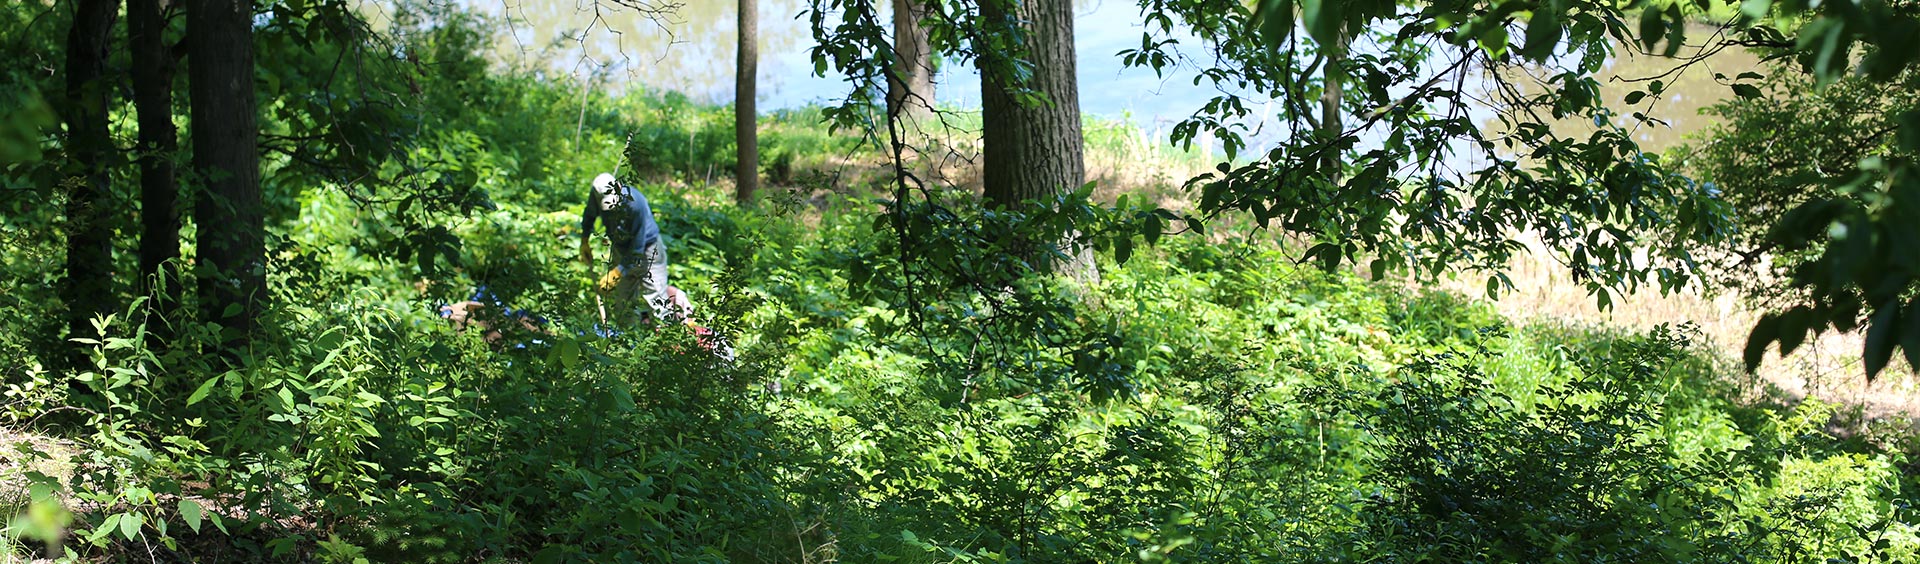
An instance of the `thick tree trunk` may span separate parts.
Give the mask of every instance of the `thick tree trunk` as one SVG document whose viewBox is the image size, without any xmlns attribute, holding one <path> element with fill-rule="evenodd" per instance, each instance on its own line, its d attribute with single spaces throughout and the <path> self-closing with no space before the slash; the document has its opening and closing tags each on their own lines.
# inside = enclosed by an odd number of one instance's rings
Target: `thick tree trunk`
<svg viewBox="0 0 1920 564">
<path fill-rule="evenodd" d="M 168 325 L 175 322 L 180 292 L 176 260 L 179 256 L 180 217 L 176 206 L 178 193 L 173 159 L 177 149 L 177 133 L 173 120 L 172 59 L 164 39 L 166 19 L 160 0 L 128 0 L 128 30 L 133 92 L 138 122 L 138 159 L 141 175 L 141 214 L 143 227 L 140 242 L 140 292 L 149 298 L 148 310 L 162 321 L 149 324 L 149 332 L 164 339 L 169 336 Z"/>
<path fill-rule="evenodd" d="M 925 0 L 893 0 L 894 50 L 898 63 L 889 79 L 888 102 L 889 115 L 899 118 L 914 131 L 926 127 L 925 119 L 931 115 L 935 91 L 930 45 L 927 30 L 920 24 L 926 13 Z"/>
<path fill-rule="evenodd" d="M 758 37 L 757 30 L 757 0 L 738 0 L 738 36 L 735 121 L 737 154 L 736 177 L 736 201 L 742 205 L 751 202 L 758 187 L 757 116 L 756 110 Z"/>
<path fill-rule="evenodd" d="M 1018 5 L 1016 17 L 1025 22 L 1032 72 L 1026 87 L 1045 96 L 1045 103 L 1024 107 L 1013 97 L 1017 84 L 1010 84 L 1011 77 L 992 76 L 983 81 L 984 184 L 988 203 L 1011 208 L 1028 199 L 1048 197 L 1062 190 L 1077 189 L 1084 181 L 1082 137 L 1074 57 L 1072 7 L 1069 0 L 1025 0 Z M 982 2 L 982 16 L 992 21 L 1003 17 L 997 2 Z"/>
<path fill-rule="evenodd" d="M 78 0 L 67 43 L 66 120 L 68 128 L 67 151 L 76 177 L 68 185 L 66 207 L 67 221 L 66 278 L 63 288 L 69 338 L 97 337 L 90 319 L 115 311 L 112 288 L 111 223 L 109 219 L 108 158 L 113 148 L 108 129 L 108 100 L 112 82 L 104 79 L 112 25 L 119 9 L 116 0 Z"/>
<path fill-rule="evenodd" d="M 987 205 L 1015 209 L 1028 199 L 1048 199 L 1061 192 L 1078 189 L 1085 181 L 1083 144 L 1076 76 L 1072 0 L 1028 0 L 1018 3 L 1014 16 L 1026 25 L 1027 53 L 1033 72 L 1024 86 L 1045 96 L 1045 103 L 1023 106 L 1013 95 L 1018 85 L 996 72 L 987 72 L 982 83 L 983 119 L 983 179 Z M 1068 274 L 1085 281 L 1097 280 L 1098 274 L 1089 251 L 1081 251 L 1066 269 Z M 988 21 L 1003 21 L 1005 5 L 998 2 L 982 2 L 981 17 Z"/>
<path fill-rule="evenodd" d="M 190 115 L 194 165 L 205 185 L 193 211 L 198 229 L 197 251 L 199 290 L 203 314 L 228 332 L 226 345 L 229 357 L 246 346 L 267 296 L 265 284 L 263 199 L 258 179 L 257 120 L 253 78 L 252 13 L 250 0 L 195 0 L 188 5 Z"/>
</svg>

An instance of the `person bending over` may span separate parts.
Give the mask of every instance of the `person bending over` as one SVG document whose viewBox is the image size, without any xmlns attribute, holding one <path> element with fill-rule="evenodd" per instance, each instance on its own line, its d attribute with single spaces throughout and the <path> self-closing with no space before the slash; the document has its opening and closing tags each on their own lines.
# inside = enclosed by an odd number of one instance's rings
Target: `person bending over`
<svg viewBox="0 0 1920 564">
<path fill-rule="evenodd" d="M 668 292 L 668 262 L 659 229 L 647 199 L 636 189 L 615 179 L 614 175 L 603 173 L 595 177 L 582 217 L 581 262 L 591 268 L 593 263 L 591 240 L 596 222 L 602 225 L 611 244 L 612 266 L 595 286 L 613 310 L 612 315 L 621 325 L 656 315 L 672 317 Z"/>
</svg>

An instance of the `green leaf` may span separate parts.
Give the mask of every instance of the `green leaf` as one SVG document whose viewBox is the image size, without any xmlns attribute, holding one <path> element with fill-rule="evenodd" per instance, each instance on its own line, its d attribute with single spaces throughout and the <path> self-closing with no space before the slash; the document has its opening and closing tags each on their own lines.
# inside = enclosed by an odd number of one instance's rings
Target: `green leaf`
<svg viewBox="0 0 1920 564">
<path fill-rule="evenodd" d="M 199 533 L 204 515 L 203 509 L 198 502 L 191 499 L 181 498 L 178 504 L 178 511 L 182 518 L 194 533 Z"/>
<path fill-rule="evenodd" d="M 29 486 L 30 500 L 37 503 L 44 503 L 53 501 L 53 485 L 45 482 L 35 481 Z"/>
<path fill-rule="evenodd" d="M 1657 5 L 1651 5 L 1644 10 L 1639 23 L 1640 43 L 1648 51 L 1652 51 L 1661 40 L 1667 28 L 1660 9 Z"/>
<path fill-rule="evenodd" d="M 559 351 L 560 359 L 562 366 L 569 370 L 577 369 L 580 363 L 581 349 L 578 342 L 572 339 L 563 339 L 560 344 Z"/>
<path fill-rule="evenodd" d="M 1292 33 L 1295 23 L 1294 17 L 1295 5 L 1294 0 L 1265 0 L 1259 3 L 1252 21 L 1259 26 L 1260 32 L 1271 48 L 1277 49 L 1279 45 L 1285 43 Z"/>
<path fill-rule="evenodd" d="M 1645 98 L 1646 94 L 1644 91 L 1634 91 L 1625 96 L 1625 103 L 1629 105 L 1633 105 L 1638 103 Z"/>
<path fill-rule="evenodd" d="M 1497 25 L 1488 29 L 1479 39 L 1479 45 L 1493 58 L 1497 59 L 1504 55 L 1508 46 L 1508 33 L 1505 27 Z"/>
<path fill-rule="evenodd" d="M 1863 363 L 1870 383 L 1888 363 L 1898 338 L 1899 330 L 1896 326 L 1900 317 L 1900 305 L 1896 302 L 1879 306 L 1871 319 L 1863 349 Z"/>
<path fill-rule="evenodd" d="M 1536 10 L 1528 25 L 1525 35 L 1525 41 L 1521 51 L 1522 56 L 1543 63 L 1552 56 L 1556 46 L 1565 31 L 1557 11 L 1550 9 Z"/>
<path fill-rule="evenodd" d="M 1909 365 L 1909 369 L 1920 370 L 1920 315 L 1906 315 L 1903 319 L 1900 342 L 1903 353 Z M 1906 305 L 1907 311 L 1912 312 L 1920 312 L 1920 297 L 1916 297 Z"/>
<path fill-rule="evenodd" d="M 1762 95 L 1760 91 L 1757 87 L 1747 84 L 1735 84 L 1731 86 L 1734 93 L 1738 96 L 1745 99 L 1751 99 L 1758 98 Z"/>
<path fill-rule="evenodd" d="M 119 531 L 129 540 L 135 540 L 137 537 L 144 522 L 144 518 L 137 514 L 127 513 L 120 516 L 119 523 Z"/>
<path fill-rule="evenodd" d="M 221 381 L 222 376 L 215 376 L 210 378 L 197 387 L 187 400 L 186 404 L 190 406 L 204 399 L 210 392 L 214 385 Z"/>
<path fill-rule="evenodd" d="M 564 545 L 550 545 L 533 554 L 533 562 L 536 564 L 544 564 L 557 563 L 565 561 L 567 553 Z"/>
<path fill-rule="evenodd" d="M 105 518 L 100 525 L 90 532 L 87 539 L 90 543 L 99 541 L 107 536 L 117 528 L 118 523 L 124 514 L 113 514 Z"/>
<path fill-rule="evenodd" d="M 1778 317 L 1772 314 L 1762 316 L 1750 333 L 1749 339 L 1744 351 L 1743 358 L 1746 369 L 1749 373 L 1754 372 L 1764 359 L 1767 348 L 1777 338 Z"/>
<path fill-rule="evenodd" d="M 1666 35 L 1667 41 L 1667 46 L 1662 55 L 1670 58 L 1676 56 L 1681 48 L 1686 42 L 1685 36 L 1686 20 L 1679 10 L 1679 3 L 1669 5 L 1666 15 L 1669 25 Z"/>
<path fill-rule="evenodd" d="M 1309 34 L 1322 49 L 1333 55 L 1340 54 L 1343 42 L 1341 36 L 1343 16 L 1340 10 L 1347 4 L 1340 0 L 1300 0 L 1302 19 Z"/>
<path fill-rule="evenodd" d="M 1913 109 L 1905 112 L 1897 118 L 1898 127 L 1897 138 L 1902 149 L 1908 151 L 1920 151 L 1920 109 Z"/>
<path fill-rule="evenodd" d="M 1330 243 L 1320 243 L 1306 251 L 1305 258 L 1312 258 L 1317 257 L 1323 270 L 1330 272 L 1338 268 L 1341 258 L 1340 246 Z"/>
<path fill-rule="evenodd" d="M 622 382 L 616 382 L 610 386 L 611 396 L 615 407 L 619 413 L 631 413 L 636 409 L 637 405 L 630 393 L 626 384 Z"/>
<path fill-rule="evenodd" d="M 1803 343 L 1809 330 L 1809 325 L 1812 321 L 1812 310 L 1804 306 L 1799 306 L 1791 309 L 1780 317 L 1777 327 L 1777 339 L 1779 343 L 1779 350 L 1782 357 L 1789 355 Z"/>
</svg>

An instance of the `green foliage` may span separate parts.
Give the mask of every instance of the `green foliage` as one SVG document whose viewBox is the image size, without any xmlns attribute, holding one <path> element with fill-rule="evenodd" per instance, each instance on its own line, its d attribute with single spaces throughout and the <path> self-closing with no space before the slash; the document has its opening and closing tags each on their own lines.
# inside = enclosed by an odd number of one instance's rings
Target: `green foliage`
<svg viewBox="0 0 1920 564">
<path fill-rule="evenodd" d="M 1846 271 L 1846 265 L 1833 262 L 1854 255 L 1844 243 L 1861 239 L 1847 236 L 1866 218 L 1844 213 L 1826 225 L 1827 236 L 1792 245 L 1773 230 L 1784 213 L 1818 202 L 1849 209 L 1869 209 L 1885 205 L 1879 196 L 1858 190 L 1839 190 L 1824 179 L 1827 174 L 1865 161 L 1911 161 L 1916 154 L 1897 145 L 1897 115 L 1920 107 L 1920 97 L 1914 94 L 1915 75 L 1889 85 L 1857 77 L 1839 80 L 1823 88 L 1815 88 L 1815 78 L 1782 66 L 1760 81 L 1766 89 L 1763 96 L 1730 100 L 1709 110 L 1726 121 L 1708 132 L 1696 147 L 1682 152 L 1699 178 L 1714 183 L 1734 210 L 1738 228 L 1710 260 L 1713 284 L 1734 290 L 1767 307 L 1784 310 L 1815 297 L 1813 287 L 1795 281 L 1811 281 L 1817 271 Z M 1783 352 L 1791 352 L 1806 332 L 1822 330 L 1811 317 L 1802 316 L 1777 331 Z M 1866 296 L 1857 287 L 1823 299 L 1855 304 L 1856 317 L 1849 320 L 1834 319 L 1840 326 L 1859 326 L 1867 322 Z M 1751 274 L 1756 267 L 1766 274 L 1757 278 Z"/>
<path fill-rule="evenodd" d="M 44 294 L 61 259 L 58 213 L 46 197 L 1 202 L 0 424 L 71 441 L 70 450 L 23 443 L 25 493 L 0 489 L 9 518 L 0 546 L 28 557 L 260 561 L 1116 562 L 1121 561 L 1912 561 L 1920 548 L 1906 443 L 1839 440 L 1823 429 L 1830 407 L 1749 405 L 1725 390 L 1726 364 L 1691 347 L 1680 329 L 1624 337 L 1577 329 L 1516 328 L 1483 303 L 1299 265 L 1300 251 L 1202 229 L 1200 222 L 1126 198 L 1095 206 L 1089 186 L 1024 210 L 993 210 L 934 186 L 894 195 L 875 215 L 855 201 L 832 200 L 821 214 L 733 208 L 687 180 L 726 166 L 725 110 L 646 93 L 594 94 L 482 65 L 485 24 L 448 14 L 399 21 L 387 59 L 364 79 L 368 92 L 410 93 L 404 112 L 379 98 L 317 94 L 318 80 L 312 63 L 367 47 L 346 22 L 287 1 L 262 38 L 286 59 L 267 120 L 277 134 L 268 264 L 272 308 L 237 368 L 216 367 L 211 325 L 150 315 L 139 300 L 78 338 L 88 364 L 68 371 L 44 368 L 64 347 L 30 336 L 57 311 Z M 584 180 L 620 161 L 653 203 L 672 257 L 673 283 L 691 293 L 731 360 L 682 327 L 602 329 L 588 291 L 593 275 L 571 263 Z M 770 117 L 771 143 L 800 166 L 856 147 L 815 120 L 851 115 L 809 110 Z M 453 330 L 434 310 L 479 288 L 544 321 L 519 328 L 504 311 L 482 312 L 503 338 Z M 1078 288 L 1048 276 L 1051 261 L 1027 257 L 1096 248 L 1105 278 Z M 58 179 L 36 167 L 7 169 L 6 187 L 51 194 Z M 1310 258 L 1345 262 L 1345 248 L 1307 247 Z M 1345 17 L 1318 11 L 1308 33 Z M 171 341 L 149 339 L 157 324 L 170 324 Z M 967 30 L 935 27 L 939 43 Z"/>
<path fill-rule="evenodd" d="M 998 303 L 961 290 L 927 297 L 919 323 L 887 280 L 903 272 L 892 230 L 862 214 L 829 214 L 810 226 L 774 216 L 695 205 L 663 191 L 658 199 L 681 286 L 698 292 L 705 321 L 731 338 L 739 358 L 721 363 L 678 329 L 597 337 L 566 257 L 571 212 L 537 213 L 510 202 L 455 226 L 473 266 L 447 282 L 483 281 L 547 317 L 554 334 L 518 333 L 502 346 L 446 329 L 410 287 L 412 273 L 397 258 L 353 253 L 360 222 L 386 221 L 336 195 L 302 202 L 303 230 L 280 238 L 271 333 L 246 368 L 219 373 L 202 364 L 192 337 L 163 352 L 146 349 L 138 327 L 104 320 L 92 370 L 35 375 L 31 388 L 79 385 L 87 396 L 21 395 L 44 405 L 88 406 L 84 472 L 53 489 L 92 502 L 74 518 L 80 555 L 150 541 L 192 556 L 443 562 L 493 558 L 538 561 L 1108 561 L 1585 560 L 1616 557 L 1648 561 L 1785 560 L 1798 553 L 1897 562 L 1920 547 L 1902 500 L 1901 457 L 1824 436 L 1819 408 L 1744 408 L 1714 390 L 1717 373 L 1672 332 L 1633 337 L 1512 329 L 1485 305 L 1447 294 L 1413 293 L 1293 265 L 1283 249 L 1170 236 L 1138 249 L 1085 298 L 1052 291 L 1044 278 L 1002 278 L 1017 289 Z M 913 220 L 956 239 L 950 262 L 999 273 L 1002 268 L 956 250 L 1045 217 L 994 216 L 958 221 Z"/>
<path fill-rule="evenodd" d="M 1776 312 L 1761 319 L 1747 348 L 1751 365 L 1776 341 L 1782 354 L 1796 350 L 1809 334 L 1866 327 L 1870 336 L 1862 356 L 1870 376 L 1886 366 L 1894 349 L 1920 340 L 1908 327 L 1905 301 L 1912 294 L 1906 259 L 1892 249 L 1918 241 L 1908 235 L 1906 193 L 1899 170 L 1920 155 L 1920 144 L 1905 142 L 1908 118 L 1920 114 L 1920 99 L 1912 95 L 1918 75 L 1910 71 L 1885 83 L 1854 76 L 1819 87 L 1819 77 L 1781 67 L 1763 80 L 1766 92 L 1716 105 L 1712 111 L 1727 120 L 1690 154 L 1700 176 L 1717 184 L 1737 210 L 1740 227 L 1715 259 L 1716 281 L 1742 293 Z M 1756 268 L 1766 276 L 1751 276 Z"/>
<path fill-rule="evenodd" d="M 55 128 L 57 119 L 38 89 L 30 82 L 19 81 L 12 73 L 7 73 L 5 82 L 0 82 L 0 107 L 6 108 L 0 117 L 0 150 L 0 162 L 12 168 L 15 164 L 39 160 L 43 151 L 42 143 L 47 132 Z"/>
<path fill-rule="evenodd" d="M 1574 561 L 1619 558 L 1637 561 L 1718 561 L 1753 557 L 1754 540 L 1734 531 L 1766 531 L 1757 524 L 1742 523 L 1723 492 L 1752 486 L 1746 478 L 1777 471 L 1762 454 L 1759 468 L 1749 468 L 1719 452 L 1689 460 L 1674 460 L 1661 432 L 1665 399 L 1660 374 L 1686 345 L 1663 327 L 1643 339 L 1615 344 L 1608 357 L 1587 362 L 1572 380 L 1547 384 L 1526 402 L 1500 389 L 1476 367 L 1489 361 L 1486 351 L 1431 357 L 1410 366 L 1410 377 L 1351 407 L 1376 422 L 1383 438 L 1381 468 L 1390 477 L 1386 494 L 1368 501 L 1370 507 L 1395 518 L 1367 521 L 1387 559 Z"/>
<path fill-rule="evenodd" d="M 1907 258 L 1919 240 L 1912 232 L 1913 219 L 1920 211 L 1914 195 L 1920 183 L 1912 155 L 1920 152 L 1920 111 L 1897 93 L 1912 89 L 1916 75 L 1910 70 L 1920 57 L 1915 38 L 1920 29 L 1920 14 L 1911 3 L 1861 2 L 1754 2 L 1742 3 L 1743 16 L 1770 20 L 1744 30 L 1745 40 L 1782 59 L 1792 59 L 1815 87 L 1827 87 L 1853 73 L 1876 86 L 1857 84 L 1812 97 L 1832 102 L 1836 113 L 1851 115 L 1878 131 L 1853 146 L 1834 145 L 1837 154 L 1817 156 L 1815 170 L 1786 171 L 1765 183 L 1752 183 L 1756 194 L 1775 193 L 1778 184 L 1818 185 L 1804 201 L 1789 195 L 1774 212 L 1776 219 L 1763 240 L 1766 251 L 1783 258 L 1791 273 L 1785 284 L 1802 298 L 1761 318 L 1750 336 L 1745 359 L 1750 369 L 1758 365 L 1768 347 L 1777 342 L 1784 353 L 1797 347 L 1809 332 L 1866 327 L 1867 337 L 1861 356 L 1869 380 L 1887 366 L 1896 348 L 1903 350 L 1910 364 L 1920 364 L 1920 330 L 1915 329 L 1913 293 L 1920 275 Z M 1848 99 L 1862 95 L 1882 98 L 1886 103 L 1867 108 L 1847 105 Z M 1750 84 L 1734 86 L 1741 98 L 1757 98 L 1761 92 Z M 1891 88 L 1886 95 L 1873 93 L 1880 85 Z M 1734 182 L 1746 180 L 1736 172 Z"/>
</svg>

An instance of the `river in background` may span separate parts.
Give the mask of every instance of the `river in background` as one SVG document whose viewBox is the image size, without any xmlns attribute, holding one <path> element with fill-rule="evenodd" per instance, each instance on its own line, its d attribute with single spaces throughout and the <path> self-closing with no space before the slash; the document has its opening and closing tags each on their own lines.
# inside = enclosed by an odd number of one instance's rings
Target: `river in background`
<svg viewBox="0 0 1920 564">
<path fill-rule="evenodd" d="M 673 90 L 703 102 L 726 103 L 732 101 L 736 35 L 736 0 L 683 0 L 673 13 L 653 18 L 621 6 L 614 0 L 457 0 L 469 8 L 493 19 L 502 29 L 495 56 L 504 64 L 571 78 L 606 90 Z M 1198 70 L 1186 64 L 1160 77 L 1149 69 L 1123 68 L 1118 51 L 1139 46 L 1143 29 L 1135 2 L 1123 0 L 1081 0 L 1076 11 L 1076 48 L 1082 112 L 1130 121 L 1155 138 L 1221 93 L 1212 87 L 1192 84 Z M 1659 75 L 1674 68 L 1676 60 L 1630 54 L 1631 48 L 1618 48 L 1601 77 L 1603 97 L 1623 116 L 1639 110 L 1669 123 L 1636 126 L 1634 136 L 1650 151 L 1662 150 L 1712 123 L 1700 110 L 1731 96 L 1729 88 L 1713 79 L 1716 72 L 1732 77 L 1760 66 L 1755 56 L 1732 49 L 1665 79 L 1667 95 L 1628 108 L 1622 98 L 1647 84 L 1628 80 Z M 760 61 L 758 102 L 763 111 L 831 103 L 845 96 L 848 87 L 839 75 L 816 76 L 809 51 L 814 42 L 804 13 L 809 0 L 759 0 Z M 945 105 L 979 107 L 979 77 L 968 65 L 943 65 L 935 97 Z M 1594 126 L 1584 119 L 1554 124 L 1563 134 L 1584 136 Z M 1488 129 L 1497 127 L 1493 108 L 1472 108 L 1470 114 Z M 1247 97 L 1252 109 L 1270 119 L 1274 108 L 1258 97 Z M 1193 56 L 1200 56 L 1196 40 L 1178 36 Z M 1696 27 L 1690 37 L 1707 37 L 1712 28 Z M 1268 144 L 1253 139 L 1255 148 Z"/>
</svg>

